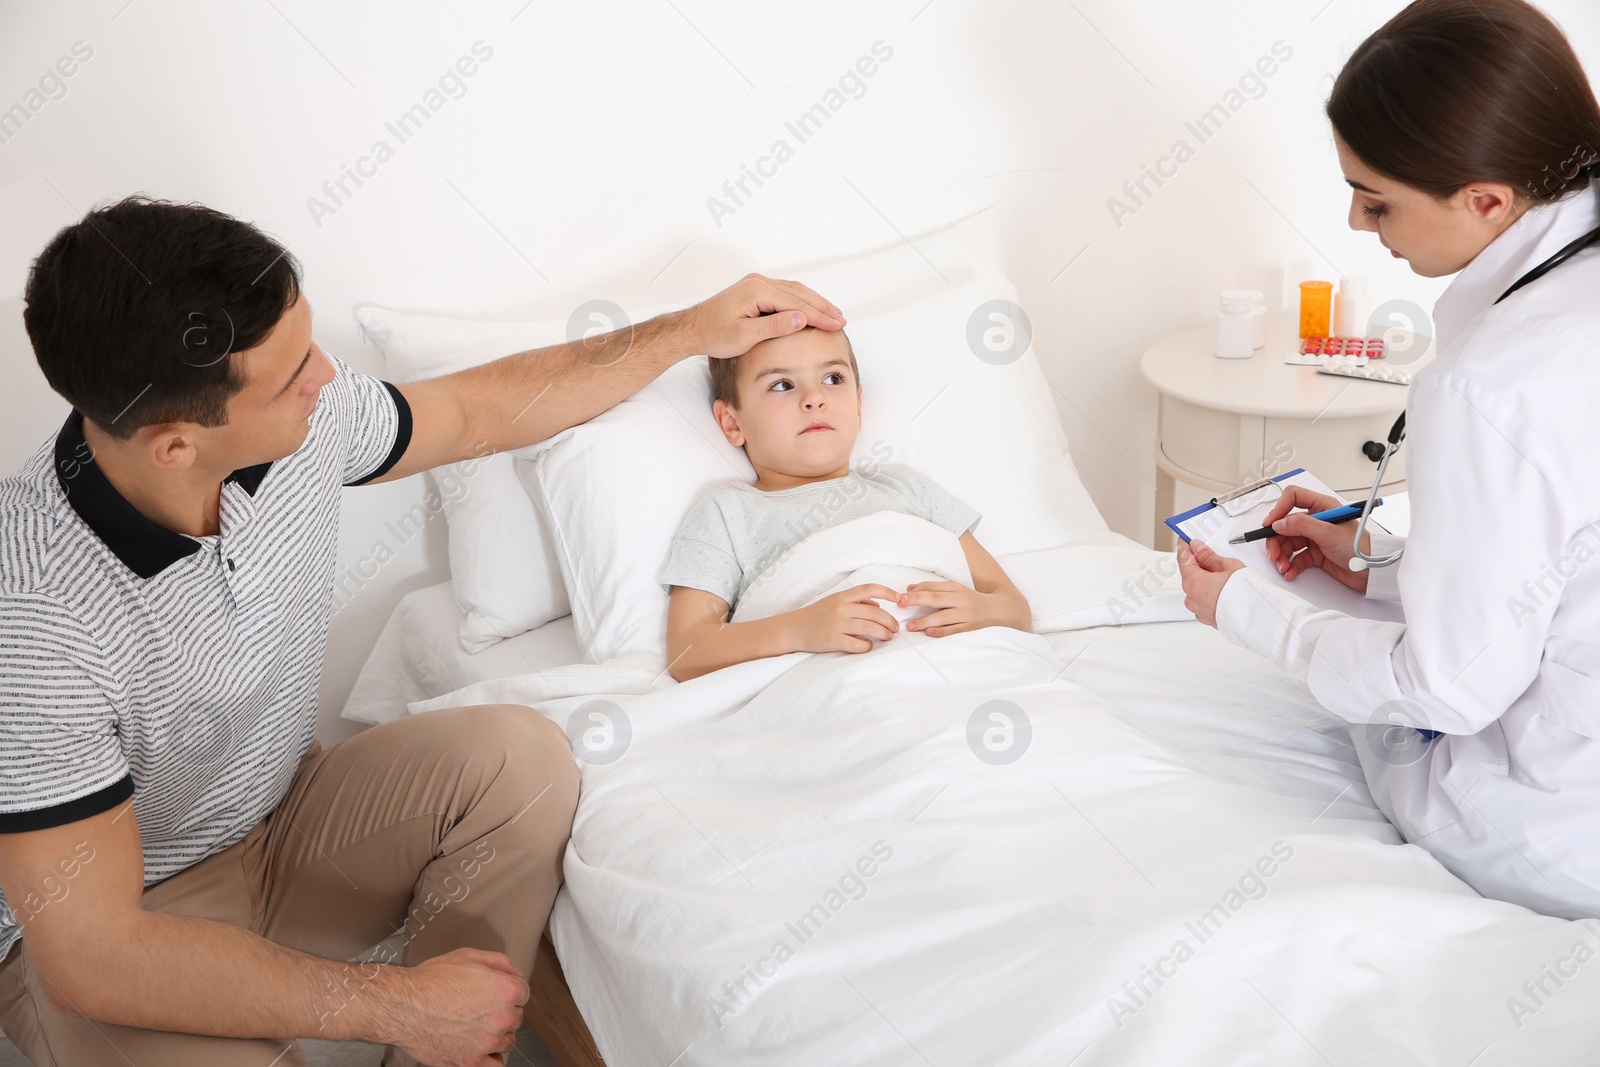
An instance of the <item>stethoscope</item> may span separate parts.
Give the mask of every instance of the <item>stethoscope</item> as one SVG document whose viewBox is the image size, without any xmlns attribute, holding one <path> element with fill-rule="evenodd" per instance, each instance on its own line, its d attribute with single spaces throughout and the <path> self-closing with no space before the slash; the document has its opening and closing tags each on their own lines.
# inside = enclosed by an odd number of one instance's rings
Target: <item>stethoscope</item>
<svg viewBox="0 0 1600 1067">
<path fill-rule="evenodd" d="M 1405 436 L 1406 414 L 1402 411 L 1387 436 L 1386 445 L 1378 464 L 1375 480 L 1357 523 L 1354 544 L 1355 557 L 1349 562 L 1348 569 L 1356 573 L 1371 567 L 1385 567 L 1398 562 L 1404 553 L 1403 547 L 1389 554 L 1378 556 L 1363 551 L 1361 546 L 1367 522 L 1379 493 L 1389 460 L 1398 450 Z M 1525 286 L 1541 278 L 1582 251 L 1600 242 L 1600 228 L 1596 228 L 1573 241 L 1521 277 L 1493 303 L 1497 304 Z"/>
</svg>

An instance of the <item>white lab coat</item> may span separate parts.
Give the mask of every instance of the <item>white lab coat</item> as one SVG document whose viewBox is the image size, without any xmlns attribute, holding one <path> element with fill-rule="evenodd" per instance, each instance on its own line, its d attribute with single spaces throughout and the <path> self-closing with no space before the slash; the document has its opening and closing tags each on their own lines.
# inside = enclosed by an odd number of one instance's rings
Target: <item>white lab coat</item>
<svg viewBox="0 0 1600 1067">
<path fill-rule="evenodd" d="M 1425 847 L 1480 893 L 1567 918 L 1600 915 L 1600 433 L 1600 250 L 1589 249 L 1494 306 L 1494 301 L 1518 278 L 1600 222 L 1600 194 L 1592 187 L 1527 212 L 1459 273 L 1435 308 L 1437 359 L 1417 374 L 1408 399 L 1407 472 L 1413 522 L 1401 563 L 1370 571 L 1368 597 L 1399 598 L 1405 623 L 1378 622 L 1313 608 L 1279 583 L 1242 569 L 1225 582 L 1217 607 L 1218 628 L 1227 637 L 1274 660 L 1307 685 L 1322 705 L 1353 724 L 1352 733 L 1374 798 L 1408 841 Z M 1406 726 L 1443 731 L 1431 744 Z M 1376 554 L 1400 543 L 1374 534 Z"/>
</svg>

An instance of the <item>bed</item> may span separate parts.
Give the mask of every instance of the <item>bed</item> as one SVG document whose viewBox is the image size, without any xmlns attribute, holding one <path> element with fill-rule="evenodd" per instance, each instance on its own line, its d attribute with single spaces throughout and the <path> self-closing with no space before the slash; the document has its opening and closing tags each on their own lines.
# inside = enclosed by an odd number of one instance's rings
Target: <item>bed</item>
<svg viewBox="0 0 1600 1067">
<path fill-rule="evenodd" d="M 1364 789 L 1349 732 L 1271 665 L 1191 621 L 1061 630 L 1011 654 L 1040 668 L 1005 691 L 1029 708 L 1035 733 L 1026 755 L 1009 766 L 976 760 L 951 715 L 885 748 L 879 719 L 807 748 L 794 742 L 802 723 L 775 729 L 746 698 L 773 689 L 772 670 L 700 687 L 717 693 L 683 700 L 685 686 L 544 701 L 539 710 L 565 718 L 596 698 L 634 709 L 635 735 L 625 759 L 585 768 L 584 794 L 529 1016 L 562 1064 L 821 1063 L 1590 1063 L 1600 1043 L 1595 977 L 1583 968 L 1599 939 L 1594 929 L 1477 897 L 1420 848 L 1402 844 Z M 378 649 L 452 655 L 460 614 L 447 585 L 408 595 Z M 480 682 L 483 700 L 533 692 L 571 645 L 570 619 L 525 634 L 516 656 L 545 670 Z M 915 650 L 883 651 L 881 668 L 854 683 L 878 691 L 927 668 Z M 972 641 L 958 658 L 1006 654 L 1004 642 Z M 817 692 L 821 679 L 795 676 L 786 692 Z M 636 725 L 657 714 L 671 727 L 652 734 Z M 781 940 L 795 951 L 779 965 L 770 950 Z M 1071 730 L 1047 730 L 1049 716 L 1074 719 Z M 780 776 L 778 754 L 804 762 Z M 717 764 L 743 767 L 718 784 Z"/>
<path fill-rule="evenodd" d="M 970 221 L 912 241 L 941 281 L 919 297 L 883 254 L 800 277 L 852 310 L 850 329 L 868 395 L 855 463 L 901 462 L 922 471 L 983 513 L 976 533 L 1030 600 L 1032 633 L 996 627 L 937 639 L 907 632 L 865 654 L 778 655 L 675 684 L 664 669 L 665 592 L 653 578 L 678 521 L 696 494 L 751 468 L 710 426 L 706 364 L 688 359 L 612 410 L 493 466 L 463 472 L 450 523 L 451 582 L 408 595 L 391 617 L 344 711 L 363 723 L 480 701 L 521 703 L 563 725 L 583 769 L 583 788 L 529 1014 L 562 1063 L 650 1067 L 791 1064 L 1413 1064 L 1585 1063 L 1600 1060 L 1600 921 L 1566 922 L 1478 896 L 1421 848 L 1403 843 L 1366 792 L 1355 747 L 1383 741 L 1332 717 L 1272 664 L 1231 644 L 1184 612 L 1173 560 L 1109 531 L 1079 480 L 1014 287 L 982 264 L 987 240 Z M 775 611 L 844 584 L 943 573 L 937 552 L 913 554 L 911 530 L 889 524 L 805 536 L 753 590 Z M 437 371 L 560 332 L 561 324 L 482 324 L 362 309 L 362 325 L 401 372 Z"/>
</svg>

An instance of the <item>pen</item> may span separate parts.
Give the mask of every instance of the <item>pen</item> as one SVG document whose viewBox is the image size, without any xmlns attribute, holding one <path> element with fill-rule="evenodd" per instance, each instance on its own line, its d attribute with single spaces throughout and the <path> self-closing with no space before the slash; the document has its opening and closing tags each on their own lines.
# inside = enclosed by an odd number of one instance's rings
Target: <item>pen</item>
<svg viewBox="0 0 1600 1067">
<path fill-rule="evenodd" d="M 1359 517 L 1364 509 L 1364 503 L 1341 506 L 1311 514 L 1311 518 L 1335 524 Z M 1271 536 L 1278 536 L 1271 526 L 1265 526 L 1231 538 L 1228 544 L 1239 544 L 1262 539 Z M 1373 500 L 1372 505 L 1375 508 L 1383 503 L 1382 497 Z"/>
</svg>

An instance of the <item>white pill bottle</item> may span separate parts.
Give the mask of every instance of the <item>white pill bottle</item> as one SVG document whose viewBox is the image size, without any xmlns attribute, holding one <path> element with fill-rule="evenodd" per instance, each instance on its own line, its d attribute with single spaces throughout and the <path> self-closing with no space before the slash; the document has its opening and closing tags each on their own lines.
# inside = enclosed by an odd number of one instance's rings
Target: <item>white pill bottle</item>
<svg viewBox="0 0 1600 1067">
<path fill-rule="evenodd" d="M 1359 275 L 1343 276 L 1334 300 L 1332 332 L 1336 336 L 1346 338 L 1366 338 L 1371 311 L 1371 303 L 1367 277 Z"/>
<path fill-rule="evenodd" d="M 1249 358 L 1253 352 L 1252 295 L 1248 290 L 1231 289 L 1220 292 L 1216 324 L 1215 355 L 1220 358 Z"/>
</svg>

